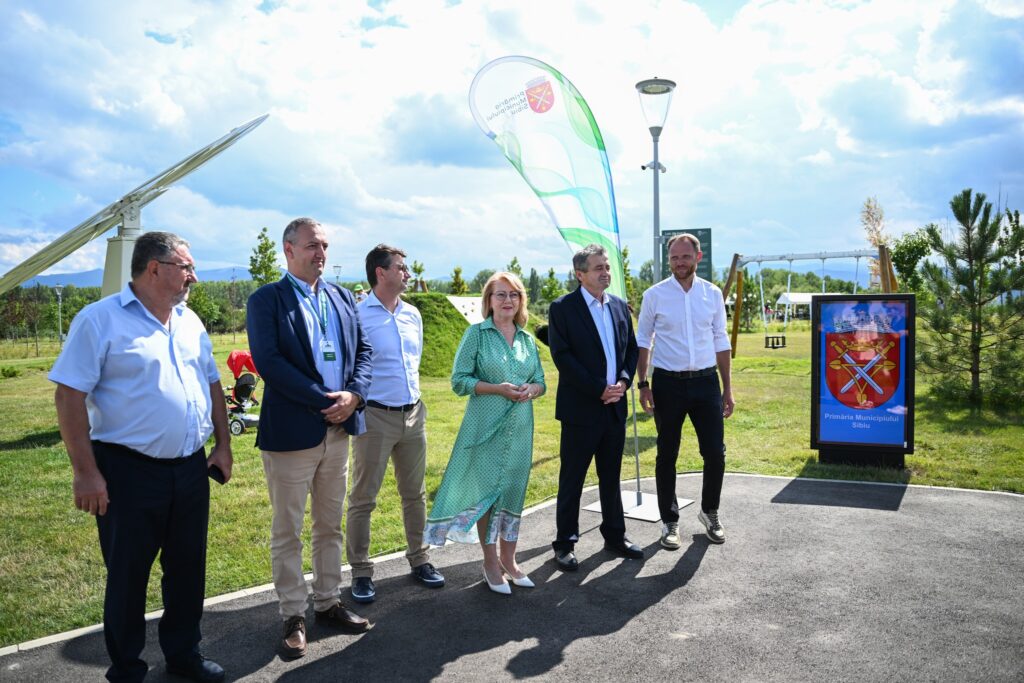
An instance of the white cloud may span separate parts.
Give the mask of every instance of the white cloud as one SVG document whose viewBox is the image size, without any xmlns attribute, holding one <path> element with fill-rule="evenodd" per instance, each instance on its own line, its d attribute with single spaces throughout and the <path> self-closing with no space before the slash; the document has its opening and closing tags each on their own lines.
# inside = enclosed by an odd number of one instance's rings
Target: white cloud
<svg viewBox="0 0 1024 683">
<path fill-rule="evenodd" d="M 815 165 L 830 165 L 834 164 L 834 159 L 832 155 L 828 150 L 820 149 L 816 153 L 800 157 L 799 161 Z"/>
<path fill-rule="evenodd" d="M 971 74 L 985 68 L 984 37 L 949 30 L 956 16 L 990 13 L 1013 23 L 1024 15 L 1019 2 L 941 0 L 842 2 L 752 0 L 729 17 L 696 2 L 573 3 L 499 0 L 450 6 L 443 0 L 393 0 L 377 10 L 357 3 L 284 2 L 268 14 L 247 0 L 214 3 L 168 0 L 157 14 L 145 5 L 96 0 L 54 8 L 12 0 L 0 12 L 6 31 L 0 54 L 0 172 L 19 174 L 19 187 L 60 185 L 98 208 L 243 120 L 270 111 L 272 120 L 146 210 L 144 223 L 189 234 L 203 263 L 244 265 L 260 226 L 276 234 L 293 216 L 311 212 L 335 230 L 333 253 L 348 274 L 376 241 L 398 242 L 440 276 L 458 262 L 469 272 L 504 264 L 515 254 L 526 266 L 564 265 L 568 253 L 536 198 L 486 140 L 478 153 L 495 155 L 473 169 L 458 165 L 474 148 L 472 144 L 432 164 L 437 145 L 417 145 L 419 158 L 397 159 L 393 147 L 403 135 L 465 136 L 478 135 L 465 102 L 470 81 L 480 65 L 506 54 L 530 54 L 555 66 L 576 84 L 595 113 L 609 149 L 624 240 L 640 264 L 650 250 L 650 173 L 638 170 L 652 153 L 633 83 L 656 74 L 679 82 L 661 144 L 663 225 L 714 225 L 717 252 L 748 251 L 767 233 L 810 250 L 848 248 L 860 239 L 857 211 L 865 196 L 890 191 L 892 221 L 913 225 L 944 211 L 949 196 L 969 182 L 992 193 L 1000 183 L 1013 196 L 1024 196 L 1019 164 L 1024 98 L 1016 91 L 966 96 Z M 27 213 L 42 235 L 66 231 L 67 205 L 44 212 L 0 191 L 0 227 Z M 17 258 L 25 237 L 0 228 L 4 258 Z M 103 249 L 91 247 L 83 258 L 100 264 Z"/>
</svg>

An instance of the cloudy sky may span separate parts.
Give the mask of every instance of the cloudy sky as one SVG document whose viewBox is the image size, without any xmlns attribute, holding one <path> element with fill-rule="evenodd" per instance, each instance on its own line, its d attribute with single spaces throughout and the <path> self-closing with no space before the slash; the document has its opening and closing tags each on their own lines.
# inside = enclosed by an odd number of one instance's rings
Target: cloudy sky
<svg viewBox="0 0 1024 683">
<path fill-rule="evenodd" d="M 459 264 L 470 274 L 517 258 L 528 267 L 568 269 L 570 255 L 535 196 L 472 120 L 466 96 L 476 70 L 494 58 L 517 53 L 545 61 L 565 74 L 588 100 L 608 145 L 623 243 L 632 248 L 635 264 L 651 256 L 651 175 L 639 167 L 651 159 L 651 142 L 633 84 L 656 75 L 679 82 L 662 138 L 662 228 L 711 227 L 716 268 L 726 266 L 730 255 L 866 248 L 858 213 L 866 197 L 877 196 L 892 234 L 949 219 L 948 200 L 966 186 L 1024 210 L 1024 0 L 743 1 L 382 0 L 334 2 L 254 0 L 142 2 L 0 0 L 0 274 L 6 271 L 138 184 L 250 118 L 270 113 L 263 125 L 146 208 L 144 227 L 176 231 L 190 240 L 201 269 L 245 265 L 262 225 L 275 237 L 295 215 L 313 215 L 327 226 L 333 240 L 328 260 L 356 278 L 366 251 L 379 240 L 397 244 L 439 278 Z M 102 266 L 105 241 L 99 238 L 47 272 L 74 272 Z"/>
</svg>

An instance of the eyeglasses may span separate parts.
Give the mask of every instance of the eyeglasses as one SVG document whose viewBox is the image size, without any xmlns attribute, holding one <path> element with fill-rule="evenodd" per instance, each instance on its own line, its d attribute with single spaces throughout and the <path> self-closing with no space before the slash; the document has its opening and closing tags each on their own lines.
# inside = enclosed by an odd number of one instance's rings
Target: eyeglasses
<svg viewBox="0 0 1024 683">
<path fill-rule="evenodd" d="M 503 302 L 507 300 L 518 301 L 521 297 L 521 293 L 514 291 L 510 292 L 500 291 L 491 294 L 500 301 Z"/>
<path fill-rule="evenodd" d="M 407 265 L 403 264 L 394 264 L 391 266 L 398 270 L 405 273 L 409 273 L 410 271 L 409 267 Z"/>
<path fill-rule="evenodd" d="M 194 264 L 186 263 L 179 263 L 167 261 L 159 260 L 157 262 L 162 264 L 176 266 L 181 269 L 184 274 L 190 275 L 194 275 L 196 273 Z"/>
</svg>

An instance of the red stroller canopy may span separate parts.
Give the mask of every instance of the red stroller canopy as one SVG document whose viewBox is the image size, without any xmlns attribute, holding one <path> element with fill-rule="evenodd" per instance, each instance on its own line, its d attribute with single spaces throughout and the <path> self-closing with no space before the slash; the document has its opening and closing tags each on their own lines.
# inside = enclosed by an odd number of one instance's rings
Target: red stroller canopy
<svg viewBox="0 0 1024 683">
<path fill-rule="evenodd" d="M 236 380 L 237 380 L 242 373 L 248 370 L 257 375 L 259 374 L 253 362 L 251 353 L 247 350 L 234 350 L 229 353 L 227 361 L 227 365 Z"/>
</svg>

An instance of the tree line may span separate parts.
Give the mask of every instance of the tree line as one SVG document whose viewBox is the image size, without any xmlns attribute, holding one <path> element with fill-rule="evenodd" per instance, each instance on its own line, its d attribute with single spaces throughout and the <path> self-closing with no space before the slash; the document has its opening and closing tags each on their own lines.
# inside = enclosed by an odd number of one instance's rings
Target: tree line
<svg viewBox="0 0 1024 683">
<path fill-rule="evenodd" d="M 874 197 L 866 201 L 861 216 L 870 243 L 888 245 L 901 290 L 917 294 L 919 367 L 929 378 L 930 389 L 941 398 L 978 406 L 984 403 L 1018 409 L 1024 404 L 1024 238 L 1019 211 L 991 205 L 984 194 L 965 189 L 948 204 L 956 224 L 948 238 L 938 224 L 930 224 L 895 238 L 885 235 L 883 210 Z M 10 290 L 0 297 L 0 337 L 11 341 L 35 339 L 37 356 L 39 339 L 64 334 L 77 311 L 100 297 L 100 288 L 64 286 L 60 307 L 54 289 L 40 285 Z M 250 280 L 196 283 L 191 289 L 189 304 L 212 333 L 242 332 L 245 328 L 245 302 L 256 287 L 281 278 L 276 246 L 263 227 L 250 257 Z M 545 314 L 548 303 L 578 286 L 573 272 L 526 270 L 515 256 L 503 268 L 523 279 L 534 312 Z M 426 279 L 424 265 L 413 261 L 414 288 L 454 295 L 477 295 L 495 270 L 483 269 L 470 278 L 456 265 L 449 280 Z M 787 268 L 762 268 L 759 275 L 766 304 L 773 304 L 784 291 L 822 291 L 822 278 L 813 272 L 791 274 Z M 627 299 L 638 312 L 643 292 L 653 284 L 653 261 L 645 261 L 633 275 L 628 246 L 623 252 Z M 739 309 L 744 330 L 754 330 L 760 320 L 761 298 L 757 272 L 748 268 Z M 825 292 L 852 293 L 855 283 L 824 275 Z M 366 282 L 347 281 L 338 283 L 351 289 Z M 726 272 L 715 273 L 716 284 L 722 285 Z"/>
</svg>

